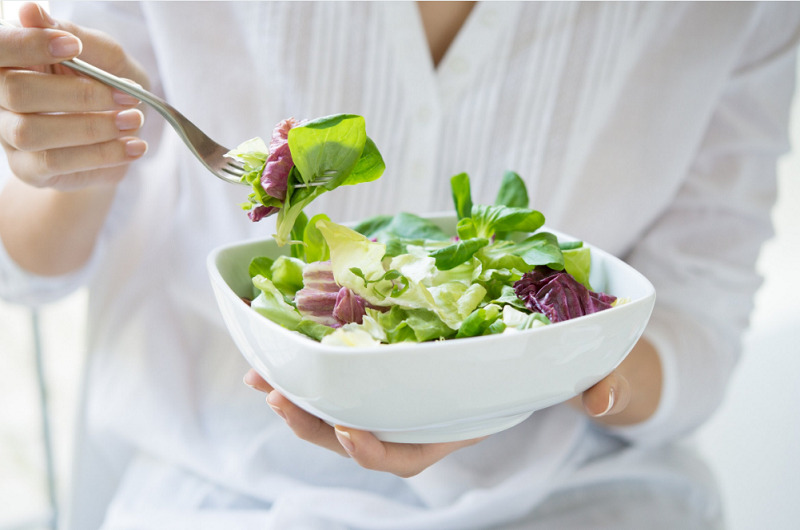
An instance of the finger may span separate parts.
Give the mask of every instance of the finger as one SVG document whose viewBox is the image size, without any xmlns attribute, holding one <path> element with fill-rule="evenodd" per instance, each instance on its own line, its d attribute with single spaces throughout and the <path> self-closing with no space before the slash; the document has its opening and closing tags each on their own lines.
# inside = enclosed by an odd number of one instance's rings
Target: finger
<svg viewBox="0 0 800 530">
<path fill-rule="evenodd" d="M 144 124 L 144 115 L 137 109 L 128 109 L 120 112 L 104 112 L 72 114 L 17 114 L 9 112 L 0 112 L 0 138 L 15 149 L 23 151 L 40 151 L 48 149 L 88 145 L 95 144 L 130 135 Z"/>
<path fill-rule="evenodd" d="M 296 436 L 304 440 L 333 451 L 343 456 L 347 456 L 346 451 L 339 442 L 333 428 L 322 420 L 298 407 L 278 392 L 273 390 L 267 397 L 267 402 L 276 414 L 285 420 Z"/>
<path fill-rule="evenodd" d="M 386 442 L 382 442 L 369 432 L 347 428 L 337 425 L 335 431 L 338 441 L 350 457 L 363 467 L 374 470 L 388 472 L 406 478 L 416 475 L 454 451 L 477 443 L 485 438 L 479 438 L 454 442 L 423 444 L 406 444 Z"/>
<path fill-rule="evenodd" d="M 36 187 L 51 187 L 63 190 L 73 188 L 80 175 L 99 169 L 125 165 L 141 157 L 147 151 L 147 144 L 140 139 L 133 137 L 123 137 L 111 141 L 85 146 L 71 147 L 34 152 L 26 152 L 7 147 L 8 162 L 13 173 L 22 180 Z"/>
<path fill-rule="evenodd" d="M 73 35 L 63 31 L 47 29 L 33 31 L 23 28 L 1 27 L 0 32 L 4 44 L 0 49 L 0 66 L 9 67 L 29 67 L 52 64 L 76 57 L 82 50 L 82 42 Z"/>
<path fill-rule="evenodd" d="M 243 381 L 246 385 L 254 389 L 259 391 L 268 393 L 273 391 L 273 387 L 257 373 L 254 369 L 250 369 L 244 376 Z"/>
<path fill-rule="evenodd" d="M 102 32 L 82 27 L 69 22 L 53 19 L 41 6 L 29 4 L 20 9 L 19 15 L 20 23 L 27 28 L 47 28 L 60 31 L 73 36 L 81 42 L 80 58 L 96 66 L 119 76 L 136 80 L 141 83 L 141 72 L 137 64 L 129 60 L 124 51 L 118 43 Z"/>
<path fill-rule="evenodd" d="M 82 44 L 80 39 L 69 32 L 62 29 L 57 29 L 53 21 L 43 16 L 44 11 L 36 5 L 26 6 L 20 9 L 20 20 L 25 20 L 24 27 L 14 27 L 6 26 L 0 27 L 0 34 L 3 44 L 0 48 L 0 66 L 27 67 L 57 63 L 78 56 L 82 50 Z"/>
<path fill-rule="evenodd" d="M 19 113 L 76 112 L 98 111 L 125 108 L 134 106 L 139 103 L 136 98 L 110 88 L 96 81 L 80 76 L 64 76 L 27 70 L 8 69 L 0 71 L 0 107 Z"/>
<path fill-rule="evenodd" d="M 613 373 L 608 376 L 584 392 L 582 396 L 582 405 L 587 414 L 597 418 L 614 415 L 620 413 L 628 406 L 631 396 L 630 386 L 626 378 L 616 373 Z"/>
</svg>

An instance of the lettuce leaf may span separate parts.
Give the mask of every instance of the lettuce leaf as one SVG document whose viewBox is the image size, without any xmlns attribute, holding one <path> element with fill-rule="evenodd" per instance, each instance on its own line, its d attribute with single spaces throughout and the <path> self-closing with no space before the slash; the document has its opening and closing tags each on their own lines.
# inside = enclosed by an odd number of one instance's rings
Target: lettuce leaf
<svg viewBox="0 0 800 530">
<path fill-rule="evenodd" d="M 291 233 L 301 216 L 303 209 L 321 194 L 344 185 L 352 185 L 375 180 L 383 174 L 385 166 L 382 156 L 373 141 L 367 137 L 364 118 L 354 114 L 336 114 L 296 125 L 293 120 L 285 120 L 277 125 L 273 137 L 273 142 L 269 147 L 260 139 L 251 139 L 226 154 L 242 161 L 246 172 L 241 180 L 251 185 L 252 191 L 244 208 L 250 210 L 249 216 L 255 221 L 277 212 L 275 240 L 282 246 L 294 240 Z M 265 189 L 264 182 L 265 171 L 272 162 L 280 165 L 281 177 L 286 179 L 279 183 L 280 194 Z M 275 149 L 284 150 L 287 144 L 291 156 L 280 156 L 280 160 L 272 161 Z M 286 140 L 282 145 L 279 136 L 286 134 Z M 313 182 L 323 184 L 319 185 L 307 185 Z"/>
</svg>

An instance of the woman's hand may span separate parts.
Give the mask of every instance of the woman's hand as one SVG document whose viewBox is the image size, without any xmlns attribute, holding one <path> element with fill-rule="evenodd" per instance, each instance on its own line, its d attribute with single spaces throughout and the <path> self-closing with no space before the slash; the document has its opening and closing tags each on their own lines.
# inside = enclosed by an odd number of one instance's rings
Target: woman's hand
<svg viewBox="0 0 800 530">
<path fill-rule="evenodd" d="M 244 376 L 244 382 L 253 388 L 268 393 L 267 402 L 276 414 L 281 417 L 298 437 L 302 439 L 333 451 L 343 456 L 351 457 L 362 467 L 373 470 L 389 472 L 402 477 L 414 476 L 441 459 L 456 450 L 479 442 L 483 438 L 455 442 L 427 444 L 407 444 L 382 442 L 369 432 L 346 428 L 340 426 L 332 427 L 322 420 L 302 410 L 276 391 L 252 369 Z"/>
<path fill-rule="evenodd" d="M 570 404 L 583 411 L 597 422 L 606 425 L 630 425 L 645 421 L 655 412 L 660 400 L 662 381 L 661 363 L 653 345 L 641 338 L 634 348 L 622 363 L 609 375 L 580 395 L 570 400 Z"/>
<path fill-rule="evenodd" d="M 13 173 L 22 181 L 35 187 L 47 187 L 62 190 L 75 190 L 98 184 L 115 183 L 124 175 L 127 164 L 141 156 L 146 148 L 145 142 L 133 136 L 143 123 L 143 115 L 136 107 L 139 103 L 135 98 L 80 75 L 57 63 L 77 56 L 118 76 L 131 79 L 145 86 L 148 82 L 140 67 L 108 36 L 67 23 L 54 21 L 40 6 L 26 3 L 19 12 L 22 28 L 0 27 L 0 142 L 5 150 Z"/>
<path fill-rule="evenodd" d="M 0 235 L 8 253 L 23 269 L 35 274 L 51 276 L 69 273 L 83 266 L 91 254 L 112 202 L 117 184 L 124 176 L 130 163 L 144 155 L 147 145 L 135 136 L 145 117 L 136 107 L 139 102 L 130 96 L 81 75 L 58 63 L 77 56 L 120 77 L 128 78 L 146 87 L 149 83 L 142 69 L 108 36 L 67 23 L 55 21 L 37 4 L 25 4 L 19 12 L 22 28 L 0 26 L 0 143 L 5 151 L 11 171 L 17 178 L 8 179 L 0 195 Z"/>
<path fill-rule="evenodd" d="M 434 444 L 403 444 L 382 442 L 368 432 L 336 426 L 332 427 L 322 420 L 302 410 L 272 388 L 267 382 L 251 369 L 244 377 L 245 384 L 257 390 L 267 393 L 267 402 L 276 414 L 281 417 L 299 438 L 352 458 L 364 468 L 390 472 L 402 477 L 409 477 L 417 474 L 457 449 L 478 443 L 482 438 L 457 442 Z M 609 425 L 620 425 L 638 423 L 650 417 L 657 407 L 661 390 L 661 371 L 659 358 L 653 346 L 641 339 L 625 360 L 615 371 L 580 395 L 570 400 L 571 404 L 583 411 L 597 422 Z"/>
</svg>

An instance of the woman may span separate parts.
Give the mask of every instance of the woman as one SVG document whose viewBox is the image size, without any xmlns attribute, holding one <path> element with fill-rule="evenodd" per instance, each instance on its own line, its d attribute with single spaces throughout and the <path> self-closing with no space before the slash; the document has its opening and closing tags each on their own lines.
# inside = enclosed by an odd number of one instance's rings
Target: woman
<svg viewBox="0 0 800 530">
<path fill-rule="evenodd" d="M 74 488 L 74 528 L 566 528 L 713 527 L 719 523 L 719 509 L 703 468 L 669 445 L 708 418 L 723 395 L 758 284 L 753 262 L 769 233 L 776 158 L 787 149 L 787 123 L 800 18 L 797 6 L 776 4 L 534 3 L 407 3 L 77 3 L 56 20 L 31 4 L 20 11 L 22 29 L 2 29 L 0 134 L 9 164 L 0 200 L 1 290 L 9 299 L 38 304 L 84 284 L 90 285 L 90 348 Z M 221 143 L 232 146 L 255 135 L 265 136 L 280 119 L 352 112 L 366 116 L 368 131 L 386 158 L 387 171 L 380 181 L 324 195 L 310 209 L 342 222 L 380 213 L 436 211 L 450 207 L 449 176 L 469 172 L 475 197 L 491 197 L 504 170 L 518 171 L 549 224 L 625 258 L 654 282 L 659 298 L 646 334 L 619 369 L 575 401 L 540 411 L 518 426 L 482 440 L 420 446 L 382 443 L 366 432 L 328 427 L 272 390 L 267 398 L 275 416 L 239 380 L 266 392 L 272 389 L 245 366 L 220 321 L 205 274 L 204 255 L 218 244 L 273 233 L 269 220 L 253 225 L 238 208 L 243 190 L 215 180 L 194 160 L 164 123 L 130 98 L 52 64 L 76 56 L 158 92 Z"/>
</svg>

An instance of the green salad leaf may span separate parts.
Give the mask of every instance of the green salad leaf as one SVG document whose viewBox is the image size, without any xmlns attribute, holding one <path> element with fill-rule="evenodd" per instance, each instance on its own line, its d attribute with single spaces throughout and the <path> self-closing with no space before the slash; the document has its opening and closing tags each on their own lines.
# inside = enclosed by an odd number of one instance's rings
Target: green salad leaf
<svg viewBox="0 0 800 530">
<path fill-rule="evenodd" d="M 275 126 L 279 134 L 286 134 L 290 158 L 278 146 L 272 154 L 263 140 L 256 138 L 245 142 L 226 155 L 241 160 L 245 170 L 242 180 L 250 185 L 252 190 L 243 208 L 251 211 L 251 218 L 255 221 L 277 212 L 275 239 L 281 247 L 291 241 L 302 241 L 305 223 L 303 209 L 319 196 L 340 186 L 364 183 L 378 179 L 384 172 L 385 164 L 377 147 L 367 135 L 364 117 L 352 114 L 336 114 L 297 125 L 289 119 Z M 278 191 L 267 192 L 263 182 L 270 162 L 283 166 L 275 172 L 280 175 L 274 185 Z M 302 249 L 292 249 L 293 256 L 299 257 Z"/>
</svg>

